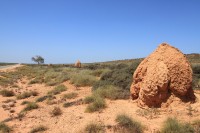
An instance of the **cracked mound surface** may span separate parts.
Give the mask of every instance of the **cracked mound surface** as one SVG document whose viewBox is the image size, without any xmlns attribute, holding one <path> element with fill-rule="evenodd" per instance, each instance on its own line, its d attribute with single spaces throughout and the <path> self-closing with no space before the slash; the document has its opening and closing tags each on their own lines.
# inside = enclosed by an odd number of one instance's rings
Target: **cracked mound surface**
<svg viewBox="0 0 200 133">
<path fill-rule="evenodd" d="M 132 99 L 138 99 L 138 105 L 142 107 L 146 106 L 151 107 L 159 107 L 163 104 L 162 103 L 166 102 L 168 98 L 172 95 L 173 95 L 180 98 L 181 100 L 186 101 L 194 100 L 195 98 L 192 88 L 192 70 L 190 65 L 184 54 L 176 48 L 173 47 L 168 44 L 164 43 L 162 43 L 156 50 L 141 62 L 141 63 L 136 70 L 133 76 L 134 81 L 133 82 L 130 89 L 131 93 Z"/>
</svg>

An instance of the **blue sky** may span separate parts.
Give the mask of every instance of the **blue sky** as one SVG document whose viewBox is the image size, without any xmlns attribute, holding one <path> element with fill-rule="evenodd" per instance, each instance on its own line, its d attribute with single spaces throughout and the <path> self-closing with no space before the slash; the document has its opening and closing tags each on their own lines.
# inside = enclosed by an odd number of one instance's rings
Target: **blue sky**
<svg viewBox="0 0 200 133">
<path fill-rule="evenodd" d="M 178 48 L 185 53 L 200 53 L 200 0 L 0 0 L 0 62 L 8 62 L 31 63 L 31 56 L 40 55 L 44 57 L 46 63 L 71 63 L 79 59 L 83 62 L 94 62 L 144 57 L 148 55 L 162 42 L 166 42 Z"/>
</svg>

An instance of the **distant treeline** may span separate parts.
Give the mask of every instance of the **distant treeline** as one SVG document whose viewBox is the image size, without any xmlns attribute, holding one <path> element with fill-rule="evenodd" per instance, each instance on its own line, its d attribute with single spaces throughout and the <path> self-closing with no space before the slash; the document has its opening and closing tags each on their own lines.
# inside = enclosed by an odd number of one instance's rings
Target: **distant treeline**
<svg viewBox="0 0 200 133">
<path fill-rule="evenodd" d="M 1 66 L 14 65 L 18 63 L 0 63 L 0 67 Z"/>
</svg>

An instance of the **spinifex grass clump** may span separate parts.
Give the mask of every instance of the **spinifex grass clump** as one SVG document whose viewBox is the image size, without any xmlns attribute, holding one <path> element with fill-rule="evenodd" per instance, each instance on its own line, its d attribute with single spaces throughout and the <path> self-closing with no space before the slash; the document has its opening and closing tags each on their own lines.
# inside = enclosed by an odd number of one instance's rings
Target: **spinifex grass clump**
<svg viewBox="0 0 200 133">
<path fill-rule="evenodd" d="M 92 95 L 93 96 L 89 96 L 85 97 L 84 102 L 86 104 L 87 104 L 91 103 L 95 101 L 95 97 Z"/>
<path fill-rule="evenodd" d="M 195 132 L 196 133 L 200 133 L 200 120 L 195 120 L 192 124 L 194 128 Z"/>
<path fill-rule="evenodd" d="M 10 133 L 11 132 L 11 128 L 7 125 L 6 124 L 1 122 L 0 125 L 0 133 Z"/>
<path fill-rule="evenodd" d="M 94 99 L 94 101 L 88 105 L 87 109 L 86 107 L 86 112 L 91 113 L 97 111 L 99 111 L 105 108 L 106 108 L 106 104 L 105 100 L 101 97 L 99 96 L 95 96 Z"/>
<path fill-rule="evenodd" d="M 86 126 L 84 131 L 86 132 L 84 133 L 105 133 L 105 126 L 103 124 L 99 123 L 92 123 L 94 122 L 91 123 Z"/>
<path fill-rule="evenodd" d="M 62 97 L 68 99 L 73 99 L 77 97 L 78 95 L 78 93 L 72 92 L 67 94 L 66 94 Z"/>
<path fill-rule="evenodd" d="M 56 95 L 61 93 L 62 92 L 66 91 L 67 89 L 68 88 L 64 85 L 61 85 L 57 86 L 52 90 L 48 92 L 48 95 Z"/>
<path fill-rule="evenodd" d="M 30 133 L 34 133 L 43 132 L 47 130 L 48 128 L 45 126 L 42 125 L 38 126 L 34 128 L 30 131 Z"/>
<path fill-rule="evenodd" d="M 35 91 L 32 91 L 28 92 L 23 92 L 23 93 L 16 96 L 18 100 L 19 99 L 23 99 L 33 96 L 37 96 L 38 94 L 39 93 Z"/>
<path fill-rule="evenodd" d="M 122 114 L 123 115 L 118 115 L 115 121 L 118 123 L 116 130 L 116 132 L 120 133 L 124 132 L 122 133 L 143 133 L 143 128 L 141 124 L 141 123 L 138 122 L 134 120 L 130 117 L 126 115 Z"/>
<path fill-rule="evenodd" d="M 11 90 L 4 89 L 0 91 L 0 95 L 4 96 L 5 97 L 11 97 L 15 95 L 15 93 Z"/>
<path fill-rule="evenodd" d="M 164 123 L 162 128 L 161 133 L 194 133 L 194 128 L 188 123 L 181 123 L 177 121 L 179 120 L 172 118 L 168 118 Z"/>
<path fill-rule="evenodd" d="M 36 99 L 36 102 L 42 102 L 49 98 L 50 97 L 52 96 L 50 95 L 45 95 L 47 96 L 43 96 Z"/>
<path fill-rule="evenodd" d="M 98 95 L 102 97 L 103 98 L 107 98 L 112 100 L 121 99 L 125 99 L 129 98 L 129 93 L 126 93 L 128 92 L 121 89 L 120 88 L 113 85 L 106 85 L 101 87 L 100 87 L 93 92 L 95 95 Z"/>
<path fill-rule="evenodd" d="M 30 111 L 36 109 L 40 108 L 39 107 L 36 103 L 32 102 L 29 102 L 26 106 L 22 111 L 23 112 Z"/>
</svg>

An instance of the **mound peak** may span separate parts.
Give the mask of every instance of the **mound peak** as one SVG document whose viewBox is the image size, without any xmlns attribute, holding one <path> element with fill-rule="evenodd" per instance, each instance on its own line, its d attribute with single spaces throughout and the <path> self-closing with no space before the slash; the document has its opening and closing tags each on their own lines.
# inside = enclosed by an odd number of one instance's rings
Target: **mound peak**
<svg viewBox="0 0 200 133">
<path fill-rule="evenodd" d="M 166 102 L 168 98 L 172 95 L 173 95 L 180 98 L 181 100 L 186 101 L 194 100 L 195 98 L 194 93 L 192 87 L 192 70 L 190 65 L 184 54 L 181 51 L 174 47 L 166 43 L 161 43 L 155 51 L 142 61 L 136 70 L 133 76 L 134 81 L 133 82 L 130 89 L 131 93 L 132 99 L 138 99 L 138 105 L 144 107 L 142 106 L 155 107 L 159 107 L 163 104 L 162 103 Z"/>
</svg>

